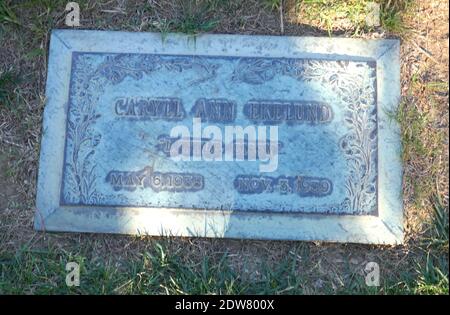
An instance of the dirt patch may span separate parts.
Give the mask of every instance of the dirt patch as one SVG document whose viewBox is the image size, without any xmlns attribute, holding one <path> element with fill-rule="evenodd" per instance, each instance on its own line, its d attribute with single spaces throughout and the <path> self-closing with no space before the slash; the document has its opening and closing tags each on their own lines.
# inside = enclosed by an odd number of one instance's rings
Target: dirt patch
<svg viewBox="0 0 450 315">
<path fill-rule="evenodd" d="M 0 152 L 0 212 L 4 211 L 8 206 L 10 202 L 10 199 L 14 197 L 15 193 L 14 185 L 11 182 L 11 177 L 10 179 L 11 174 L 9 172 L 9 161 L 7 154 Z"/>
</svg>

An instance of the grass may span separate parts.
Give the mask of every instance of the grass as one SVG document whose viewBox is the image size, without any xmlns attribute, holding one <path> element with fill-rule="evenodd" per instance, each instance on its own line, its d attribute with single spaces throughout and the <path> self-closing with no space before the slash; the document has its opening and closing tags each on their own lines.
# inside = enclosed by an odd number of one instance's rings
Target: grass
<svg viewBox="0 0 450 315">
<path fill-rule="evenodd" d="M 181 255 L 183 251 L 170 248 L 169 241 L 165 240 L 154 243 L 153 247 L 134 258 L 118 262 L 111 258 L 99 258 L 89 254 L 86 248 L 68 251 L 62 249 L 52 248 L 35 250 L 25 246 L 14 254 L 8 253 L 0 254 L 0 294 L 66 294 L 70 293 L 83 294 L 312 294 L 316 293 L 353 294 L 448 294 L 448 263 L 440 257 L 440 261 L 428 252 L 425 265 L 417 264 L 412 272 L 396 277 L 382 279 L 380 287 L 369 287 L 365 285 L 364 276 L 347 262 L 346 278 L 334 273 L 331 278 L 324 276 L 314 279 L 300 272 L 298 259 L 292 255 L 285 256 L 274 266 L 263 262 L 256 277 L 243 276 L 233 268 L 228 252 L 202 256 L 200 259 L 186 261 Z M 77 262 L 80 267 L 80 286 L 67 286 L 65 282 L 67 274 L 65 267 L 68 262 Z"/>
<path fill-rule="evenodd" d="M 201 14 L 198 13 L 194 14 L 188 14 L 183 17 L 183 19 L 174 24 L 173 30 L 190 35 L 195 35 L 213 30 L 217 24 L 217 21 L 212 20 L 204 21 Z"/>
<path fill-rule="evenodd" d="M 208 18 L 213 8 L 217 7 L 218 4 L 214 2 L 202 1 L 198 2 L 190 0 L 182 2 L 182 15 L 177 19 L 172 20 L 168 24 L 167 31 L 179 32 L 190 35 L 196 35 L 207 32 L 212 31 L 217 25 L 218 21 L 210 18 Z"/>
<path fill-rule="evenodd" d="M 9 23 L 13 24 L 20 25 L 19 21 L 13 10 L 7 1 L 2 0 L 0 3 L 0 24 L 4 24 Z"/>
<path fill-rule="evenodd" d="M 0 276 L 0 294 L 64 294 L 68 293 L 119 294 L 139 293 L 146 294 L 242 294 L 448 294 L 448 133 L 445 128 L 448 124 L 448 55 L 442 55 L 442 46 L 449 28 L 427 28 L 427 15 L 432 20 L 445 20 L 434 3 L 413 1 L 381 1 L 381 27 L 367 27 L 365 19 L 367 1 L 309 0 L 261 1 L 180 0 L 112 2 L 80 1 L 82 28 L 137 31 L 180 32 L 195 35 L 206 32 L 279 35 L 281 31 L 279 5 L 283 5 L 285 35 L 325 35 L 369 38 L 373 36 L 402 37 L 406 35 L 433 53 L 435 61 L 430 61 L 408 41 L 402 41 L 402 102 L 394 118 L 400 123 L 403 143 L 402 157 L 405 166 L 404 189 L 406 244 L 398 247 L 296 242 L 272 242 L 200 239 L 169 239 L 123 236 L 37 233 L 32 230 L 42 111 L 45 102 L 44 89 L 49 29 L 64 27 L 64 10 L 66 1 L 32 0 L 22 1 L 0 1 Z M 366 287 L 364 267 L 370 261 L 378 262 L 381 272 L 381 287 Z M 77 261 L 81 267 L 81 287 L 66 287 L 66 262 Z"/>
<path fill-rule="evenodd" d="M 410 14 L 412 8 L 415 2 L 411 0 L 402 0 L 398 1 L 386 0 L 381 3 L 380 19 L 382 24 L 383 28 L 392 33 L 400 35 L 404 34 L 408 29 L 404 22 L 404 14 Z"/>
<path fill-rule="evenodd" d="M 424 113 L 420 112 L 416 104 L 411 101 L 405 100 L 400 103 L 397 114 L 397 119 L 401 126 L 403 126 L 402 135 L 402 142 L 403 146 L 402 157 L 403 162 L 413 159 L 416 154 L 421 155 L 426 154 L 426 146 L 421 136 L 426 129 L 429 121 L 428 113 Z M 408 121 L 408 124 L 404 123 Z"/>
<path fill-rule="evenodd" d="M 428 239 L 428 246 L 433 246 L 442 247 L 442 250 L 448 252 L 449 236 L 449 219 L 448 208 L 444 205 L 442 200 L 438 195 L 434 195 L 431 200 L 432 205 L 434 210 L 432 219 L 433 218 L 429 224 L 429 229 L 430 231 Z"/>
<path fill-rule="evenodd" d="M 8 70 L 4 72 L 0 72 L 0 109 L 5 108 L 8 112 L 11 118 L 17 120 L 22 120 L 23 116 L 24 116 L 26 111 L 26 107 L 23 101 L 23 96 L 21 92 L 17 87 L 21 82 L 22 79 L 18 73 L 14 70 Z M 27 121 L 22 121 L 23 125 L 20 127 L 23 131 L 26 126 Z"/>
<path fill-rule="evenodd" d="M 329 35 L 338 27 L 341 28 L 350 28 L 354 29 L 354 34 L 358 34 L 360 29 L 365 27 L 366 9 L 366 1 L 347 1 L 325 0 L 315 1 L 317 0 L 306 0 L 302 1 L 297 1 L 296 6 L 303 9 L 301 12 L 309 23 L 318 23 L 320 27 L 326 29 Z"/>
<path fill-rule="evenodd" d="M 6 70 L 8 71 L 0 72 L 0 108 L 4 107 L 10 109 L 12 108 L 13 98 L 14 100 L 14 95 L 13 90 L 14 90 L 16 86 L 17 88 L 18 80 L 16 73 L 12 70 Z"/>
<path fill-rule="evenodd" d="M 372 12 L 369 4 L 375 1 L 363 0 L 352 0 L 348 1 L 340 0 L 295 0 L 294 6 L 298 21 L 304 21 L 305 23 L 317 25 L 322 29 L 326 30 L 329 36 L 334 32 L 349 32 L 354 36 L 370 31 L 376 30 L 376 26 L 368 25 L 367 20 L 367 16 Z M 401 35 L 407 31 L 404 21 L 404 16 L 409 15 L 412 9 L 414 1 L 408 0 L 398 0 L 396 1 L 386 0 L 376 1 L 380 8 L 380 22 L 383 29 L 393 34 Z M 275 0 L 266 0 L 267 5 L 273 9 L 279 8 L 279 1 Z"/>
<path fill-rule="evenodd" d="M 235 294 L 247 292 L 248 288 L 253 287 L 251 291 L 255 293 L 274 292 L 283 285 L 275 278 L 278 274 L 269 274 L 271 289 L 267 289 L 264 282 L 258 287 L 253 286 L 251 282 L 242 281 L 230 268 L 225 254 L 216 262 L 212 263 L 207 255 L 197 264 L 187 264 L 180 259 L 177 252 L 171 253 L 165 248 L 164 244 L 156 243 L 152 251 L 141 254 L 139 258 L 117 266 L 105 260 L 97 261 L 89 259 L 81 254 L 72 254 L 62 251 L 56 251 L 52 249 L 41 251 L 34 251 L 24 248 L 13 256 L 1 257 L 0 270 L 0 293 L 10 293 L 63 294 L 67 293 L 128 294 Z M 81 276 L 80 287 L 69 287 L 65 285 L 65 264 L 71 260 L 80 264 Z"/>
<path fill-rule="evenodd" d="M 442 171 L 442 165 L 437 163 L 437 160 L 445 154 L 445 147 L 442 145 L 448 135 L 444 129 L 434 127 L 441 114 L 439 107 L 442 100 L 442 95 L 448 94 L 448 85 L 446 86 L 440 82 L 425 82 L 424 77 L 428 70 L 426 69 L 419 69 L 412 74 L 410 84 L 394 116 L 401 127 L 402 151 L 401 159 L 405 164 L 427 169 L 425 176 L 418 175 L 423 171 L 406 172 L 405 176 L 408 186 L 412 188 L 412 198 L 416 207 L 421 208 L 424 204 L 435 205 L 437 185 L 437 179 Z M 440 204 L 442 209 L 442 201 L 439 196 Z"/>
<path fill-rule="evenodd" d="M 218 24 L 218 20 L 211 17 L 214 11 L 223 7 L 224 6 L 224 2 L 216 0 L 212 0 L 208 1 L 204 0 L 200 1 L 189 0 L 185 1 L 175 1 L 174 6 L 179 9 L 179 13 L 172 16 L 161 17 L 158 13 L 156 16 L 157 18 L 150 23 L 149 30 L 161 32 L 163 37 L 170 32 L 178 32 L 193 36 L 194 37 L 199 34 L 207 32 L 213 31 Z M 148 5 L 146 7 L 147 14 L 155 13 L 155 9 Z"/>
<path fill-rule="evenodd" d="M 413 161 L 418 156 L 424 156 L 427 152 L 427 148 L 422 136 L 426 130 L 428 123 L 428 114 L 419 112 L 417 105 L 412 102 L 408 102 L 408 100 L 404 100 L 400 104 L 395 117 L 402 128 L 401 134 L 402 138 L 402 161 Z M 415 176 L 407 176 L 406 179 L 413 189 L 414 193 L 413 199 L 416 207 L 420 207 L 430 192 L 430 186 L 435 184 L 428 181 L 422 181 L 422 179 Z"/>
<path fill-rule="evenodd" d="M 282 0 L 264 0 L 265 2 L 265 7 L 271 10 L 278 10 L 280 8 Z"/>
</svg>

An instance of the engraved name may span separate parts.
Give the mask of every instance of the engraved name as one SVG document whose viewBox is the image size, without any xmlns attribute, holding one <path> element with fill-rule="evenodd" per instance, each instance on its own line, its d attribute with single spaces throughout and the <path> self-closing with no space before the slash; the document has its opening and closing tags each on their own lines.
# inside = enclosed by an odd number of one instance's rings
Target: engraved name
<svg viewBox="0 0 450 315">
<path fill-rule="evenodd" d="M 181 99 L 177 98 L 164 98 L 160 97 L 156 98 L 128 97 L 124 97 L 116 100 L 115 103 L 115 114 L 122 117 L 126 117 L 144 119 L 161 119 L 171 121 L 178 121 L 184 119 L 186 115 Z"/>
<path fill-rule="evenodd" d="M 236 117 L 236 103 L 232 101 L 225 99 L 213 99 L 201 98 L 197 100 L 192 108 L 191 112 L 195 118 L 200 118 L 206 122 L 215 122 L 226 123 L 233 122 Z"/>
<path fill-rule="evenodd" d="M 256 122 L 260 122 L 268 124 L 279 124 L 285 122 L 289 124 L 297 124 L 301 123 L 320 124 L 330 122 L 333 118 L 333 112 L 330 106 L 324 103 L 312 101 L 297 101 L 275 100 L 251 100 L 244 105 L 244 113 L 249 120 Z"/>
<path fill-rule="evenodd" d="M 143 170 L 135 171 L 121 171 L 113 170 L 109 172 L 106 178 L 106 182 L 110 184 L 115 191 L 125 190 L 128 191 L 133 191 L 139 188 L 150 188 L 156 192 L 166 191 L 175 192 L 193 192 L 201 190 L 204 188 L 204 177 L 199 174 L 184 173 L 166 172 L 168 173 L 154 171 L 152 167 L 147 166 Z"/>
<path fill-rule="evenodd" d="M 277 192 L 281 194 L 288 194 L 295 193 L 302 197 L 323 197 L 331 194 L 333 190 L 333 186 L 332 181 L 326 178 L 305 176 L 284 176 L 276 177 L 245 175 L 238 175 L 233 182 L 235 188 L 239 193 L 246 194 L 256 194 Z"/>
</svg>

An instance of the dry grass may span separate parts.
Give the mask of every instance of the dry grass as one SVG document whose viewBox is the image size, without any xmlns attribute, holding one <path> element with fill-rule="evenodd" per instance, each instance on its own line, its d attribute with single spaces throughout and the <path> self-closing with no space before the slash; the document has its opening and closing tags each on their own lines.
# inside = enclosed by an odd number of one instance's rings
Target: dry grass
<svg viewBox="0 0 450 315">
<path fill-rule="evenodd" d="M 32 228 L 44 93 L 49 32 L 50 28 L 64 28 L 64 1 L 37 0 L 19 1 L 0 0 L 0 82 L 4 82 L 0 87 L 0 292 L 42 292 L 37 289 L 59 282 L 64 270 L 58 271 L 59 265 L 28 264 L 35 259 L 41 263 L 39 251 L 57 253 L 48 260 L 86 259 L 87 268 L 95 269 L 100 263 L 120 269 L 130 261 L 145 261 L 144 253 L 158 253 L 155 242 L 164 243 L 166 255 L 180 257 L 179 264 L 202 269 L 202 257 L 211 257 L 210 265 L 218 264 L 225 254 L 235 280 L 244 283 L 261 283 L 268 286 L 254 292 L 285 293 L 372 293 L 448 293 L 448 27 L 448 1 L 382 1 L 382 27 L 368 28 L 364 23 L 364 7 L 361 1 L 225 1 L 213 0 L 205 1 L 81 1 L 81 28 L 163 32 L 180 31 L 191 34 L 202 32 L 250 34 L 281 34 L 303 36 L 351 36 L 367 38 L 398 37 L 402 38 L 402 103 L 396 116 L 402 126 L 404 170 L 404 193 L 406 242 L 404 246 L 373 246 L 296 242 L 275 242 L 180 238 L 165 240 L 158 238 L 79 234 L 47 234 L 34 232 Z M 362 284 L 364 265 L 370 261 L 379 262 L 382 274 L 382 286 L 372 292 Z M 134 281 L 137 274 L 156 267 L 151 264 L 129 269 L 130 278 L 111 283 L 111 292 L 126 283 Z M 14 284 L 13 277 L 28 272 L 41 276 L 43 271 L 36 266 L 55 273 L 37 280 Z M 439 209 L 444 227 L 437 232 L 435 209 Z M 208 288 L 186 292 L 242 292 Z M 446 283 L 435 286 L 442 278 L 436 269 L 446 273 Z M 94 275 L 91 283 L 107 281 Z M 10 262 L 16 257 L 12 270 L 4 261 Z M 176 288 L 160 292 L 178 293 Z M 288 258 L 288 266 L 279 267 Z M 447 235 L 447 241 L 441 242 L 442 235 Z M 281 19 L 280 6 L 284 11 Z"/>
</svg>

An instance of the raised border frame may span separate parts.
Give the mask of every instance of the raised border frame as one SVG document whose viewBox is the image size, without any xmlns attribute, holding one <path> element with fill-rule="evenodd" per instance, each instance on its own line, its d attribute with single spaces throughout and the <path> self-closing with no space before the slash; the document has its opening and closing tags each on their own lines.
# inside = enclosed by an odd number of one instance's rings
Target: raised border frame
<svg viewBox="0 0 450 315">
<path fill-rule="evenodd" d="M 222 35 L 200 35 L 195 37 L 178 34 L 168 34 L 163 37 L 158 33 L 140 33 L 109 31 L 72 30 L 53 30 L 51 34 L 43 128 L 38 178 L 35 223 L 35 230 L 159 235 L 266 239 L 305 240 L 382 244 L 399 244 L 403 242 L 402 172 L 400 133 L 398 123 L 390 117 L 397 109 L 400 97 L 400 45 L 398 40 L 373 40 L 338 38 L 274 36 Z M 321 58 L 344 58 L 350 60 L 375 61 L 377 76 L 378 136 L 378 216 L 364 215 L 358 216 L 313 214 L 238 212 L 229 211 L 156 208 L 151 210 L 135 207 L 112 207 L 60 206 L 60 191 L 63 167 L 67 106 L 71 68 L 71 60 L 73 51 L 83 52 L 194 54 L 222 56 Z"/>
</svg>

